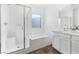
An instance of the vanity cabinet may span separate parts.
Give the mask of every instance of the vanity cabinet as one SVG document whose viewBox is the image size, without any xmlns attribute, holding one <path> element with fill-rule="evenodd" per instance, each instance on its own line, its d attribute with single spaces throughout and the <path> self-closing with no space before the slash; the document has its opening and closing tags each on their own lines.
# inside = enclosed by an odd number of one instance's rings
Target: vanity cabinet
<svg viewBox="0 0 79 59">
<path fill-rule="evenodd" d="M 62 53 L 66 53 L 66 54 L 70 53 L 70 40 L 71 36 L 69 35 L 64 34 L 60 33 L 55 33 L 55 35 L 53 41 L 53 47 L 57 50 Z"/>
<path fill-rule="evenodd" d="M 60 32 L 53 32 L 54 34 L 53 39 L 53 43 L 52 44 L 55 49 L 62 53 L 67 54 L 79 54 L 79 34 L 75 33 L 69 33 L 65 32 L 67 33 L 62 32 L 64 33 Z"/>
<path fill-rule="evenodd" d="M 73 39 L 72 44 L 72 54 L 79 54 L 79 41 L 74 41 Z"/>
<path fill-rule="evenodd" d="M 60 52 L 67 54 L 70 53 L 70 39 L 69 39 L 64 38 L 60 39 Z"/>
<path fill-rule="evenodd" d="M 72 44 L 71 42 L 72 46 L 72 50 L 71 48 L 72 54 L 79 54 L 79 37 L 77 36 L 72 36 Z"/>
<path fill-rule="evenodd" d="M 53 43 L 53 47 L 59 51 L 60 51 L 60 39 L 58 37 L 54 37 Z"/>
</svg>

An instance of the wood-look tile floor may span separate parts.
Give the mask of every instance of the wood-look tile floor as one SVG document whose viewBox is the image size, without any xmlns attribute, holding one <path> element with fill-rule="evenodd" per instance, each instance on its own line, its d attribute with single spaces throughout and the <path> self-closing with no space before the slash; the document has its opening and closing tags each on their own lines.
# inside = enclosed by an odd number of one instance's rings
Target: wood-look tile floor
<svg viewBox="0 0 79 59">
<path fill-rule="evenodd" d="M 29 53 L 30 54 L 61 54 L 56 50 L 50 45 L 50 46 L 45 47 L 37 50 Z"/>
</svg>

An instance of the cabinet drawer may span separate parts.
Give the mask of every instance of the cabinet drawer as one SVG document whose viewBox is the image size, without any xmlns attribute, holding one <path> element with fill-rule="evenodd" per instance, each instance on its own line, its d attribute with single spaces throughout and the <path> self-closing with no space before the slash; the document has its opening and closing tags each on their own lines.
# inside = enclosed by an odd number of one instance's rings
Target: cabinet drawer
<svg viewBox="0 0 79 59">
<path fill-rule="evenodd" d="M 71 38 L 71 36 L 66 34 L 59 33 L 55 33 L 56 38 L 57 37 L 66 38 Z"/>
</svg>

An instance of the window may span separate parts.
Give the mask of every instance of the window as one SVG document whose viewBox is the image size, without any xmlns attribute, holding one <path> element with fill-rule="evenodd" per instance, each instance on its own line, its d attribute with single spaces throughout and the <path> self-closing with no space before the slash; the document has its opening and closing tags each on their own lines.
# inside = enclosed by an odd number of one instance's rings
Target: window
<svg viewBox="0 0 79 59">
<path fill-rule="evenodd" d="M 33 14 L 32 17 L 32 28 L 41 28 L 41 16 L 36 14 Z"/>
</svg>

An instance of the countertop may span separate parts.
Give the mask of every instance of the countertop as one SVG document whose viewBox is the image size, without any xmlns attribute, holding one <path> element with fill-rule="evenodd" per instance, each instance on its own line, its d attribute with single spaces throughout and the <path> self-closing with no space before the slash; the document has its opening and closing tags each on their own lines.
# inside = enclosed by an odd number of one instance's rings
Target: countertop
<svg viewBox="0 0 79 59">
<path fill-rule="evenodd" d="M 63 34 L 74 35 L 79 36 L 79 31 L 68 31 L 56 30 L 51 31 L 53 32 L 62 33 Z"/>
</svg>

